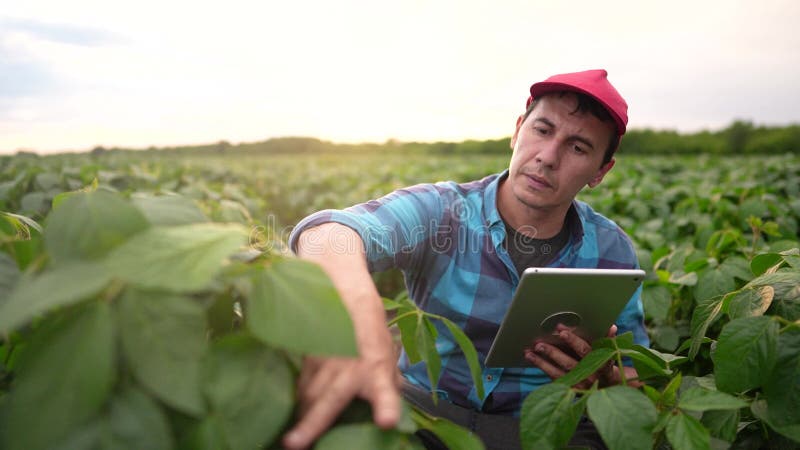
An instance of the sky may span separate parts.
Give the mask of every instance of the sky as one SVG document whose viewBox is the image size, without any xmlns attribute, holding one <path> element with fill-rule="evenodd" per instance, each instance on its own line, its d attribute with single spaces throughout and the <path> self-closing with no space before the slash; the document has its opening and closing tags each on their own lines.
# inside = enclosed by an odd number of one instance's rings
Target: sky
<svg viewBox="0 0 800 450">
<path fill-rule="evenodd" d="M 252 142 L 280 136 L 309 136 L 337 142 L 425 141 L 503 138 L 512 135 L 515 118 L 523 111 L 530 84 L 555 74 L 603 67 L 629 104 L 629 128 L 673 129 L 684 132 L 721 129 L 738 118 L 769 126 L 800 122 L 800 3 L 796 0 L 676 0 L 671 2 L 612 0 L 603 1 L 431 0 L 179 1 L 3 0 L 0 9 L 0 155 L 25 150 L 41 153 L 88 150 L 96 146 L 137 148 L 218 142 Z"/>
</svg>

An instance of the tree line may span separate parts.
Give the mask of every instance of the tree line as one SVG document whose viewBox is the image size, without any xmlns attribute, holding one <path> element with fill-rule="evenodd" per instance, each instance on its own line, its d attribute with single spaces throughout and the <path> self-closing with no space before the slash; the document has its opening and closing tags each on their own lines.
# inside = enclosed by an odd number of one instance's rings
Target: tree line
<svg viewBox="0 0 800 450">
<path fill-rule="evenodd" d="M 683 133 L 673 130 L 633 129 L 628 131 L 622 140 L 619 152 L 630 154 L 693 154 L 700 153 L 723 154 L 767 154 L 800 153 L 800 123 L 783 126 L 758 126 L 749 121 L 738 120 L 722 130 Z M 223 140 L 212 144 L 170 147 L 150 147 L 144 152 L 158 152 L 204 154 L 281 154 L 348 153 L 381 151 L 390 152 L 453 154 L 500 154 L 509 152 L 510 137 L 485 140 L 467 140 L 460 142 L 403 142 L 391 139 L 383 143 L 367 143 L 353 144 L 335 143 L 309 137 L 280 137 L 257 142 L 233 144 Z M 132 150 L 123 148 L 109 148 L 98 146 L 91 150 L 92 154 Z"/>
</svg>

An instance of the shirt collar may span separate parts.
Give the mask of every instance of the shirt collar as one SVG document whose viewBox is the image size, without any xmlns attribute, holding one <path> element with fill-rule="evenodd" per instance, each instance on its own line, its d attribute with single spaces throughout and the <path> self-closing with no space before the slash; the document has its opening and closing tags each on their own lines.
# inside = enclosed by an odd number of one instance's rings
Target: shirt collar
<svg viewBox="0 0 800 450">
<path fill-rule="evenodd" d="M 487 186 L 484 193 L 484 208 L 483 208 L 485 223 L 490 227 L 502 221 L 501 217 L 497 208 L 497 195 L 500 182 L 508 177 L 508 168 L 493 179 Z"/>
</svg>

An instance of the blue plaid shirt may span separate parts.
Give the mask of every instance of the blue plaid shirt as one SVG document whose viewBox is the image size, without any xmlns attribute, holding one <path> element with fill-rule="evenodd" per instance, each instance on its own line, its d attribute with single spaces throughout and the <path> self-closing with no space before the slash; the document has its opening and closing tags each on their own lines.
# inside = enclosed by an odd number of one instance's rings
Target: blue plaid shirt
<svg viewBox="0 0 800 450">
<path fill-rule="evenodd" d="M 373 273 L 397 267 L 403 272 L 410 297 L 422 309 L 448 318 L 460 326 L 475 345 L 481 364 L 485 358 L 519 282 L 519 275 L 503 243 L 506 237 L 506 229 L 497 209 L 496 198 L 499 181 L 507 176 L 507 171 L 468 183 L 443 182 L 418 185 L 396 191 L 382 198 L 341 210 L 324 210 L 307 217 L 296 226 L 290 238 L 290 247 L 296 251 L 297 237 L 304 229 L 328 222 L 338 222 L 355 230 L 365 243 L 368 266 Z M 466 360 L 452 336 L 443 325 L 437 322 L 438 335 L 436 345 L 442 359 L 442 371 L 438 386 L 431 388 L 424 363 L 410 364 L 404 351 L 400 356 L 399 368 L 408 380 L 457 404 L 490 413 L 518 416 L 525 396 L 538 387 L 551 382 L 550 378 L 537 368 L 482 368 L 483 380 L 489 402 L 478 397 Z M 639 268 L 631 240 L 615 223 L 595 212 L 586 203 L 575 200 L 567 217 L 570 240 L 551 263 L 550 267 L 600 268 Z M 640 287 L 616 321 L 620 334 L 632 330 L 636 342 L 646 346 L 649 342 L 644 326 Z"/>
</svg>

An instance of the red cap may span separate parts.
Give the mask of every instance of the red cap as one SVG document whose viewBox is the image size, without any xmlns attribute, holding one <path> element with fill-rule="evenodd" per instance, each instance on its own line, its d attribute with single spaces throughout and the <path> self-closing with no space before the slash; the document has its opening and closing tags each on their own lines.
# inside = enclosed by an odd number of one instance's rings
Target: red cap
<svg viewBox="0 0 800 450">
<path fill-rule="evenodd" d="M 616 123 L 619 137 L 625 134 L 628 119 L 627 114 L 627 103 L 607 79 L 607 71 L 602 69 L 555 75 L 550 77 L 544 81 L 533 84 L 530 89 L 531 97 L 527 99 L 526 108 L 530 105 L 533 99 L 547 93 L 557 91 L 574 91 L 586 94 L 597 100 L 611 115 Z"/>
</svg>

